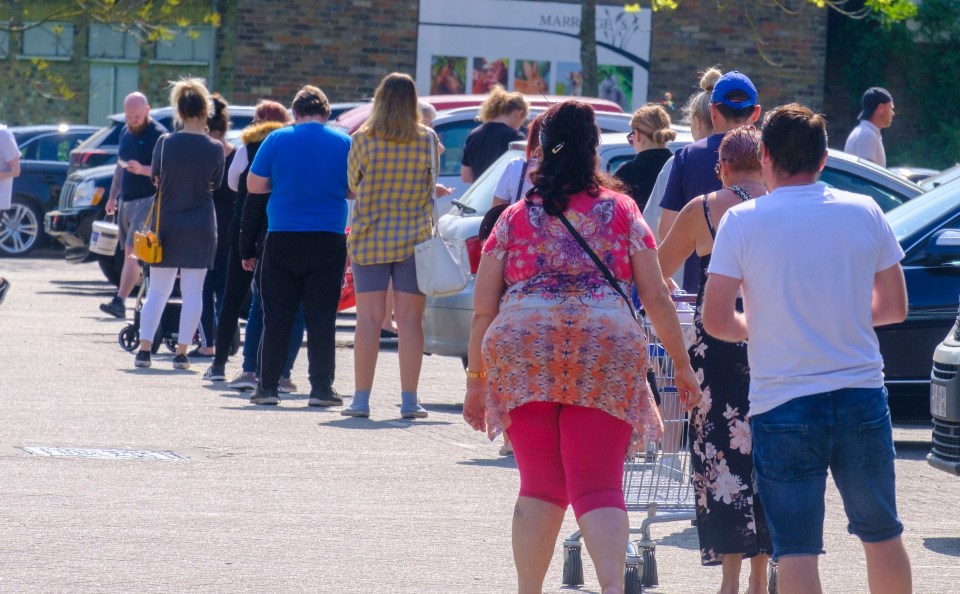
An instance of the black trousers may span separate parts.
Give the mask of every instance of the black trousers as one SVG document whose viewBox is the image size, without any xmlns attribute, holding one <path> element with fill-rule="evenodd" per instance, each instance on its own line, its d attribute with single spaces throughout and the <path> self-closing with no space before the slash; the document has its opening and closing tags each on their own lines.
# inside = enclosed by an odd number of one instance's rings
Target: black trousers
<svg viewBox="0 0 960 594">
<path fill-rule="evenodd" d="M 214 364 L 222 366 L 226 364 L 234 335 L 237 328 L 242 307 L 250 288 L 254 273 L 243 269 L 238 247 L 231 243 L 227 258 L 225 287 L 216 326 L 216 352 Z"/>
<path fill-rule="evenodd" d="M 269 232 L 266 237 L 264 251 L 258 271 L 264 318 L 264 326 L 259 355 L 260 389 L 276 389 L 289 348 L 289 341 L 295 316 L 302 301 L 307 337 L 309 379 L 313 389 L 332 388 L 335 372 L 335 338 L 337 313 L 346 261 L 346 236 L 341 233 L 319 232 Z"/>
</svg>

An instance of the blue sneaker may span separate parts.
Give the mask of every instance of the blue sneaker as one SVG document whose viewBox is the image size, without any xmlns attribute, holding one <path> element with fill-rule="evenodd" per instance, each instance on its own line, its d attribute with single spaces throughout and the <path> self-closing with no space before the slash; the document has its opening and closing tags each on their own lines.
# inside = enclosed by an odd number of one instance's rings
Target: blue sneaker
<svg viewBox="0 0 960 594">
<path fill-rule="evenodd" d="M 351 417 L 363 417 L 365 418 L 370 416 L 369 400 L 369 396 L 363 397 L 354 396 L 350 405 L 347 407 L 341 410 L 341 415 Z"/>
</svg>

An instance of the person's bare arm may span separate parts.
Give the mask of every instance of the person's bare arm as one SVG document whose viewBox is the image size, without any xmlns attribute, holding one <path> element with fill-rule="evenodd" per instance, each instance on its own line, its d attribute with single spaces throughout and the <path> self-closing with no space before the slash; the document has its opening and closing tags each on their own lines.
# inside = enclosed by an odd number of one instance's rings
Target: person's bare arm
<svg viewBox="0 0 960 594">
<path fill-rule="evenodd" d="M 745 315 L 736 311 L 736 300 L 739 294 L 741 283 L 740 279 L 718 274 L 710 274 L 706 284 L 702 316 L 704 330 L 713 337 L 733 343 L 746 341 L 748 337 L 748 330 Z"/>
<path fill-rule="evenodd" d="M 120 192 L 121 180 L 123 168 L 118 164 L 115 169 L 111 184 L 108 200 L 105 206 L 106 213 L 111 216 L 115 214 L 117 210 L 118 199 Z"/>
<path fill-rule="evenodd" d="M 661 210 L 659 225 L 657 232 L 658 237 L 665 239 L 674 224 L 680 212 L 663 208 Z"/>
<path fill-rule="evenodd" d="M 21 174 L 20 159 L 19 154 L 12 159 L 6 162 L 7 171 L 0 172 L 0 179 L 12 179 L 17 177 Z"/>
<path fill-rule="evenodd" d="M 903 271 L 901 265 L 898 263 L 875 274 L 872 301 L 872 308 L 873 326 L 879 326 L 903 322 L 908 312 L 908 300 Z"/>
<path fill-rule="evenodd" d="M 461 179 L 466 183 L 472 183 L 474 180 L 474 175 L 470 166 L 461 165 Z"/>
<path fill-rule="evenodd" d="M 499 312 L 500 300 L 506 287 L 503 274 L 504 266 L 502 261 L 490 255 L 482 255 L 477 274 L 474 292 L 474 312 L 468 349 L 468 359 L 467 370 L 475 372 L 485 372 L 481 354 L 481 346 L 483 338 L 493 320 Z M 485 429 L 485 392 L 487 380 L 483 378 L 467 379 L 467 390 L 465 398 L 463 416 L 470 426 L 479 431 Z"/>
<path fill-rule="evenodd" d="M 252 172 L 248 172 L 247 185 L 248 193 L 253 194 L 267 194 L 271 192 L 272 188 L 270 178 L 257 175 Z"/>
<path fill-rule="evenodd" d="M 701 396 L 699 383 L 692 368 L 675 307 L 659 267 L 656 250 L 648 249 L 631 254 L 631 263 L 634 279 L 640 300 L 662 344 L 674 362 L 674 381 L 682 400 L 688 409 L 699 403 Z"/>
<path fill-rule="evenodd" d="M 702 197 L 689 202 L 676 218 L 669 233 L 665 236 L 658 248 L 658 261 L 665 279 L 671 277 L 684 263 L 689 256 L 697 249 L 696 224 L 702 219 L 702 214 L 696 210 L 702 211 Z"/>
</svg>

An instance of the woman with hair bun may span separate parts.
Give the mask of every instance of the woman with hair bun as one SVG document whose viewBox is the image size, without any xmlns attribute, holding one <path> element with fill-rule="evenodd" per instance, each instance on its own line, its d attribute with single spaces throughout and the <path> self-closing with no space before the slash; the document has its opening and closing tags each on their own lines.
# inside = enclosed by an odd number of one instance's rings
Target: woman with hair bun
<svg viewBox="0 0 960 594">
<path fill-rule="evenodd" d="M 712 337 L 704 331 L 702 320 L 704 289 L 716 229 L 727 210 L 744 201 L 766 194 L 759 155 L 760 132 L 751 125 L 729 131 L 721 140 L 716 174 L 724 189 L 692 199 L 683 209 L 658 251 L 663 274 L 668 275 L 679 269 L 691 251 L 699 256 L 701 275 L 695 317 L 696 338 L 689 351 L 693 366 L 702 376 L 703 400 L 694 408 L 690 419 L 693 478 L 702 565 L 722 565 L 720 594 L 739 593 L 740 571 L 743 558 L 750 558 L 751 570 L 748 593 L 766 592 L 766 565 L 772 550 L 772 540 L 754 487 L 751 433 L 747 416 L 750 379 L 746 343 L 730 343 Z"/>
<path fill-rule="evenodd" d="M 660 104 L 648 104 L 637 110 L 631 120 L 631 131 L 626 138 L 637 153 L 634 159 L 621 165 L 614 175 L 627 185 L 631 196 L 642 212 L 646 204 L 657 178 L 665 163 L 672 155 L 671 149 L 666 148 L 666 143 L 676 138 L 676 133 L 671 127 L 670 116 Z"/>
<path fill-rule="evenodd" d="M 689 407 L 701 398 L 672 301 L 659 270 L 655 242 L 631 197 L 606 189 L 613 180 L 600 173 L 597 151 L 599 132 L 591 106 L 572 100 L 551 107 L 544 115 L 540 134 L 542 158 L 525 199 L 507 207 L 484 246 L 475 286 L 474 316 L 469 346 L 464 418 L 476 430 L 486 431 L 491 439 L 505 430 L 510 436 L 520 474 L 520 490 L 513 517 L 513 548 L 520 593 L 541 592 L 567 506 L 572 505 L 604 593 L 623 592 L 628 525 L 622 485 L 624 457 L 637 451 L 645 440 L 659 440 L 664 428 L 645 377 L 647 347 L 642 327 L 635 321 L 626 297 L 634 283 L 664 346 L 674 360 L 677 392 Z"/>
<path fill-rule="evenodd" d="M 461 166 L 461 180 L 470 184 L 476 179 L 498 158 L 508 150 L 510 142 L 517 140 L 524 140 L 524 135 L 519 131 L 529 112 L 529 107 L 523 95 L 515 92 L 509 93 L 501 85 L 494 85 L 487 98 L 480 107 L 479 118 L 482 124 L 470 132 L 465 143 Z"/>
<path fill-rule="evenodd" d="M 714 86 L 722 75 L 721 71 L 715 68 L 709 68 L 701 76 L 699 83 L 700 90 L 689 97 L 681 111 L 683 115 L 682 123 L 691 127 L 691 135 L 696 142 L 713 134 L 713 127 L 710 115 L 710 96 Z M 645 207 L 642 212 L 644 218 L 659 240 L 663 238 L 659 233 L 659 224 L 661 213 L 660 203 L 663 198 L 669 177 L 672 170 L 675 156 L 671 156 L 665 163 L 658 175 Z M 676 281 L 682 284 L 682 272 L 678 272 Z"/>
<path fill-rule="evenodd" d="M 152 343 L 165 306 L 173 289 L 179 270 L 182 303 L 176 352 L 173 362 L 174 369 L 188 369 L 190 365 L 187 352 L 199 324 L 202 310 L 202 290 L 207 270 L 213 267 L 217 248 L 217 225 L 213 193 L 221 184 L 225 159 L 222 144 L 207 135 L 207 120 L 213 110 L 211 97 L 202 79 L 188 77 L 172 85 L 170 101 L 180 128 L 175 132 L 161 137 L 153 151 L 152 173 L 158 192 L 159 207 L 154 212 L 153 224 L 159 223 L 159 234 L 163 250 L 162 261 L 150 265 L 150 285 L 141 311 L 140 348 L 135 360 L 135 367 L 150 367 Z"/>
</svg>

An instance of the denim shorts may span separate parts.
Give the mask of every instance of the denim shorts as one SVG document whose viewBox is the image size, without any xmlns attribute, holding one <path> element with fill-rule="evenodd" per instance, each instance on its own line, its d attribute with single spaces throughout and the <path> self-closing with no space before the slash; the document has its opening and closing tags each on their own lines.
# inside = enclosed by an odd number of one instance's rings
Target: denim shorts
<svg viewBox="0 0 960 594">
<path fill-rule="evenodd" d="M 848 520 L 848 531 L 868 543 L 880 542 L 899 536 L 904 528 L 897 515 L 895 499 L 894 449 L 890 416 L 885 388 L 868 389 L 853 388 L 796 398 L 767 412 L 751 418 L 753 438 L 753 458 L 759 492 L 774 544 L 774 557 L 797 555 L 817 555 L 823 553 L 824 497 L 828 467 L 841 495 Z"/>
</svg>

